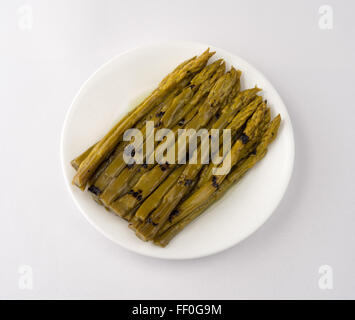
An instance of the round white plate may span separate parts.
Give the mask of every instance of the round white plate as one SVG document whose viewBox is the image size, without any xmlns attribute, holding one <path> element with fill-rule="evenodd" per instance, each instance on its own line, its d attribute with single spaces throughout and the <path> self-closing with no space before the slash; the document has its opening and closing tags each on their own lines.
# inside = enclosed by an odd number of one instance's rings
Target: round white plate
<svg viewBox="0 0 355 320">
<path fill-rule="evenodd" d="M 187 42 L 172 42 L 145 46 L 125 52 L 106 63 L 87 80 L 77 94 L 66 116 L 62 134 L 61 151 L 62 165 L 67 186 L 76 204 L 82 213 L 93 226 L 111 240 L 132 251 L 149 256 L 170 259 L 188 259 L 210 255 L 229 248 L 247 237 L 260 227 L 270 216 L 284 195 L 292 173 L 294 157 L 294 140 L 291 122 L 285 106 L 277 92 L 265 77 L 251 65 L 237 56 L 218 48 L 204 44 Z M 257 86 L 263 89 L 263 94 L 272 108 L 273 115 L 280 113 L 283 120 L 277 138 L 270 147 L 267 156 L 259 163 L 219 201 L 207 210 L 204 214 L 194 221 L 182 232 L 174 238 L 166 248 L 161 248 L 140 240 L 135 235 L 128 227 L 127 222 L 109 212 L 94 202 L 88 192 L 83 192 L 71 184 L 75 171 L 70 165 L 70 161 L 102 137 L 113 125 L 122 116 L 144 95 L 154 88 L 164 76 L 183 60 L 202 53 L 208 47 L 217 52 L 213 59 L 222 58 L 227 62 L 228 69 L 231 65 L 242 71 L 242 89 Z"/>
</svg>

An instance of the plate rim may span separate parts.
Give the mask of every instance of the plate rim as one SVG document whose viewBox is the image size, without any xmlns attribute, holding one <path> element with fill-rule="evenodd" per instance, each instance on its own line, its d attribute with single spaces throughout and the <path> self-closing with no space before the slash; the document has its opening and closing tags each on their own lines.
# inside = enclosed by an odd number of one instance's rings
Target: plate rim
<svg viewBox="0 0 355 320">
<path fill-rule="evenodd" d="M 222 252 L 240 243 L 249 237 L 262 227 L 275 211 L 281 202 L 287 190 L 291 180 L 294 169 L 295 151 L 295 147 L 294 132 L 292 122 L 285 104 L 279 93 L 269 80 L 260 70 L 238 55 L 213 45 L 194 41 L 165 41 L 159 42 L 146 43 L 124 51 L 112 57 L 98 67 L 83 83 L 75 95 L 65 115 L 60 138 L 60 153 L 62 172 L 64 176 L 65 184 L 76 206 L 88 222 L 106 238 L 125 249 L 138 254 L 154 258 L 169 260 L 186 260 L 202 258 Z M 283 189 L 273 207 L 269 209 L 269 213 L 261 220 L 255 228 L 235 242 L 231 242 L 229 245 L 199 254 L 180 256 L 164 256 L 164 248 L 162 248 L 162 254 L 154 254 L 128 245 L 124 242 L 114 238 L 92 220 L 81 206 L 73 192 L 71 186 L 71 179 L 67 178 L 66 166 L 66 162 L 64 158 L 64 143 L 66 131 L 70 116 L 75 108 L 76 102 L 88 83 L 108 65 L 117 59 L 134 51 L 150 47 L 168 46 L 166 45 L 177 46 L 175 45 L 194 46 L 200 46 L 214 50 L 221 54 L 225 53 L 238 59 L 243 62 L 243 64 L 257 72 L 270 87 L 274 89 L 275 93 L 286 112 L 282 117 L 288 119 L 290 138 L 290 163 L 288 172 Z"/>
</svg>

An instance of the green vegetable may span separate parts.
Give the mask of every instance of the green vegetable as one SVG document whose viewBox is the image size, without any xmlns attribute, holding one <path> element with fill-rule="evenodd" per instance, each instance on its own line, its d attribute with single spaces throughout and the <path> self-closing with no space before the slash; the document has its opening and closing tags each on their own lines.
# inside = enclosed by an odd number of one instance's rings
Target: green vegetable
<svg viewBox="0 0 355 320">
<path fill-rule="evenodd" d="M 222 197 L 232 185 L 241 179 L 244 174 L 266 155 L 268 146 L 276 137 L 281 119 L 280 114 L 271 121 L 271 110 L 257 93 L 261 90 L 256 87 L 241 91 L 241 72 L 233 68 L 225 74 L 225 63 L 220 59 L 210 64 L 206 64 L 213 54 L 207 50 L 202 55 L 185 61 L 179 65 L 159 83 L 158 87 L 141 103 L 118 122 L 101 140 L 70 162 L 73 167 L 77 171 L 72 183 L 83 189 L 88 185 L 95 201 L 129 222 L 129 226 L 139 238 L 145 241 L 152 240 L 154 244 L 165 247 L 170 240 L 213 203 Z M 131 128 L 138 128 L 142 133 L 143 139 L 141 144 L 133 149 L 126 148 L 133 142 L 122 140 L 124 132 Z M 165 136 L 161 141 L 153 141 L 154 150 L 148 151 L 148 144 L 158 128 L 170 128 L 176 140 L 170 142 Z M 214 140 L 213 129 L 230 129 L 232 146 L 226 149 L 222 139 Z M 153 161 L 163 149 L 166 155 L 175 150 L 175 163 L 164 162 L 157 164 Z M 143 164 L 133 163 L 128 165 L 123 157 L 128 151 L 132 157 L 144 151 Z M 180 133 L 178 129 L 195 129 L 197 134 L 188 133 L 190 139 L 196 139 L 196 145 L 188 141 L 186 150 L 177 147 L 186 141 L 187 136 Z M 225 166 L 225 160 L 230 160 L 231 170 L 227 172 L 214 172 Z M 205 129 L 205 139 L 197 140 L 198 129 Z M 148 133 L 147 121 L 153 121 L 155 130 Z M 183 164 L 186 156 L 199 162 Z M 210 144 L 217 148 L 208 152 Z M 205 164 L 211 158 L 213 162 Z"/>
</svg>

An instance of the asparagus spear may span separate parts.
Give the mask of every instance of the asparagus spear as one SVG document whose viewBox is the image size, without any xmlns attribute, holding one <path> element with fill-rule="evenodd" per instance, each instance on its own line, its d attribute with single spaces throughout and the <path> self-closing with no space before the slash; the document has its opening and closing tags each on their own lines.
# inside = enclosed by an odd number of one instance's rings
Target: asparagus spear
<svg viewBox="0 0 355 320">
<path fill-rule="evenodd" d="M 177 164 L 166 165 L 158 165 L 148 172 L 143 175 L 133 189 L 133 192 L 141 191 L 141 195 L 140 199 L 136 198 L 130 194 L 125 195 L 116 201 L 111 205 L 111 209 L 118 214 L 123 216 L 133 209 L 161 184 Z M 234 68 L 218 80 L 204 103 L 195 117 L 188 123 L 187 128 L 193 128 L 197 130 L 207 124 L 207 123 L 218 109 L 218 105 L 223 102 L 228 95 L 239 78 L 240 75 Z"/>
<path fill-rule="evenodd" d="M 261 124 L 256 130 L 253 138 L 249 140 L 241 152 L 240 157 L 240 159 L 244 159 L 250 152 L 254 152 L 256 148 L 256 147 L 260 142 L 262 137 L 266 131 L 271 119 L 271 117 L 270 108 L 266 107 L 266 103 L 264 101 L 265 113 L 263 120 Z"/>
<path fill-rule="evenodd" d="M 183 80 L 190 75 L 200 71 L 207 63 L 208 59 L 214 54 L 207 51 L 197 58 L 191 61 L 175 74 L 167 79 L 165 83 L 157 89 L 158 90 L 145 101 L 138 108 L 133 111 L 131 115 L 118 122 L 120 123 L 113 132 L 106 135 L 93 149 L 81 164 L 73 180 L 73 184 L 77 185 L 80 188 L 84 188 L 92 175 L 100 164 L 112 151 L 123 135 L 124 131 L 132 127 L 136 121 L 140 119 L 150 111 L 157 101 L 160 101 Z"/>
<path fill-rule="evenodd" d="M 223 196 L 230 187 L 241 179 L 247 171 L 251 168 L 267 154 L 267 146 L 276 138 L 281 119 L 279 115 L 271 122 L 260 143 L 257 147 L 255 153 L 250 154 L 246 159 L 242 161 L 240 165 L 236 166 L 221 184 L 219 189 L 216 190 L 213 195 L 200 200 L 200 204 L 192 209 L 184 204 L 188 201 L 188 199 L 177 207 L 175 216 L 180 218 L 169 224 L 169 228 L 164 230 L 165 231 L 157 236 L 154 240 L 154 244 L 164 247 L 169 243 L 171 239 L 184 229 L 188 224 L 196 218 L 212 204 Z"/>
<path fill-rule="evenodd" d="M 231 129 L 234 132 L 238 131 L 243 125 L 246 121 L 254 112 L 258 106 L 262 101 L 262 99 L 259 95 L 254 101 L 250 102 L 250 101 L 260 89 L 255 88 L 253 89 L 246 90 L 246 94 L 242 94 L 238 95 L 234 104 L 239 105 L 239 109 L 244 106 L 244 109 L 239 112 L 232 120 L 227 127 L 227 129 Z M 209 163 L 209 165 L 205 166 L 202 171 L 198 182 L 197 187 L 201 187 L 207 180 L 211 178 L 213 169 L 215 165 L 214 164 L 215 161 Z M 218 154 L 211 155 L 216 157 Z M 226 155 L 224 153 L 224 158 Z"/>
</svg>

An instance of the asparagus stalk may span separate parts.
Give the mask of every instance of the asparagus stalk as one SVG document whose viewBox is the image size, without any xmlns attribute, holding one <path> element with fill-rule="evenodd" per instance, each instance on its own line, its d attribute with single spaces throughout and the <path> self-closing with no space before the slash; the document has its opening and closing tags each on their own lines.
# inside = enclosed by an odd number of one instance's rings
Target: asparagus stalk
<svg viewBox="0 0 355 320">
<path fill-rule="evenodd" d="M 130 128 L 140 119 L 151 110 L 154 105 L 159 101 L 163 100 L 165 96 L 187 77 L 199 71 L 206 65 L 208 60 L 214 54 L 207 51 L 197 58 L 187 64 L 173 76 L 167 78 L 166 82 L 153 94 L 138 107 L 128 117 L 121 120 L 113 132 L 109 132 L 93 149 L 81 164 L 73 180 L 73 184 L 77 185 L 80 188 L 85 188 L 88 181 L 103 160 L 111 153 L 115 146 L 120 140 L 125 130 Z"/>
<path fill-rule="evenodd" d="M 266 107 L 266 103 L 264 101 L 265 113 L 263 120 L 261 124 L 256 130 L 253 138 L 249 140 L 241 152 L 240 157 L 240 159 L 243 159 L 252 152 L 254 153 L 257 145 L 260 143 L 262 137 L 266 131 L 269 124 L 271 120 L 271 117 L 270 108 Z"/>
<path fill-rule="evenodd" d="M 275 139 L 281 120 L 279 114 L 270 124 L 270 109 L 261 103 L 260 96 L 251 104 L 259 88 L 250 89 L 253 93 L 249 100 L 242 100 L 242 93 L 235 98 L 240 89 L 239 73 L 232 89 L 228 87 L 229 93 L 225 94 L 221 77 L 221 60 L 206 66 L 209 57 L 213 55 L 208 50 L 198 58 L 194 57 L 182 63 L 161 81 L 157 89 L 147 98 L 113 127 L 106 136 L 72 161 L 72 166 L 78 171 L 72 182 L 82 189 L 89 183 L 92 192 L 98 195 L 95 200 L 99 201 L 101 197 L 104 205 L 130 222 L 130 228 L 136 231 L 136 235 L 144 240 L 152 240 L 157 245 L 166 246 L 173 237 L 227 191 L 230 186 L 241 178 L 249 168 L 264 157 L 267 151 L 267 145 Z M 192 128 L 197 130 L 202 127 L 201 123 L 207 128 L 230 128 L 236 140 L 231 149 L 221 157 L 230 156 L 233 171 L 218 176 L 212 175 L 213 165 L 191 164 L 180 166 L 175 164 L 143 165 L 133 164 L 128 166 L 123 161 L 123 152 L 129 143 L 121 141 L 122 134 L 127 129 L 134 126 L 139 129 L 145 128 L 145 121 L 155 119 L 155 127 L 172 127 L 176 137 L 179 128 Z M 203 159 L 210 156 L 202 153 L 203 140 L 192 154 Z M 176 158 L 179 164 L 182 154 L 178 154 Z M 168 147 L 177 149 L 177 142 Z M 95 186 L 102 181 L 102 189 Z M 233 68 L 229 73 L 238 72 Z M 148 163 L 151 154 L 145 159 Z M 220 93 L 216 93 L 219 84 Z M 144 141 L 140 149 L 145 147 Z"/>
<path fill-rule="evenodd" d="M 233 132 L 237 132 L 243 125 L 250 116 L 251 116 L 262 101 L 262 99 L 259 95 L 254 101 L 250 102 L 251 98 L 253 98 L 259 89 L 255 88 L 256 89 L 246 90 L 250 95 L 246 94 L 241 94 L 236 98 L 235 104 L 241 107 L 245 106 L 245 108 L 238 113 L 232 120 L 227 127 L 227 129 L 231 129 Z M 207 180 L 211 178 L 213 169 L 215 165 L 215 161 L 211 161 L 208 165 L 204 167 L 202 171 L 198 182 L 197 187 L 201 187 Z M 212 155 L 214 157 L 218 156 L 217 152 L 216 154 Z M 226 152 L 223 156 L 223 159 L 226 155 Z M 250 103 L 247 106 L 246 103 Z"/>
</svg>

